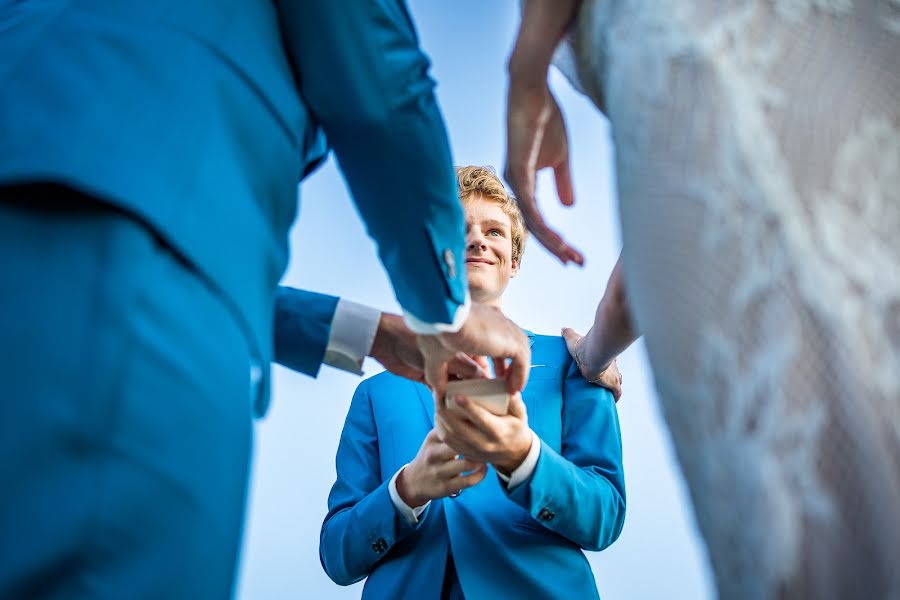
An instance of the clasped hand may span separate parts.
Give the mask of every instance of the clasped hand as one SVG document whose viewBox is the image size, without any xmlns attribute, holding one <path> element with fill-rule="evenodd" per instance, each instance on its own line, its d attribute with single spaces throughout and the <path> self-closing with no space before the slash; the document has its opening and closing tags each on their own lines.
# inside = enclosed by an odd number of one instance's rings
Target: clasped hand
<svg viewBox="0 0 900 600">
<path fill-rule="evenodd" d="M 401 472 L 396 481 L 397 491 L 403 501 L 410 507 L 422 506 L 431 500 L 457 493 L 480 482 L 486 474 L 486 467 L 484 463 L 459 456 L 458 452 L 439 439 L 437 431 L 433 428 L 427 435 L 416 456 Z"/>
<path fill-rule="evenodd" d="M 519 393 L 511 398 L 508 414 L 500 416 L 493 414 L 465 397 L 452 398 L 450 409 L 442 406 L 436 411 L 434 428 L 429 432 L 413 461 L 404 468 L 396 480 L 397 491 L 403 501 L 410 507 L 422 506 L 431 500 L 458 493 L 482 481 L 486 473 L 486 463 L 491 463 L 507 477 L 524 461 L 531 447 L 532 435 L 528 423 L 526 410 Z"/>
<path fill-rule="evenodd" d="M 521 464 L 527 456 L 532 444 L 532 434 L 528 424 L 527 411 L 520 394 L 511 395 L 508 413 L 504 415 L 496 415 L 464 396 L 457 396 L 450 399 L 450 407 L 444 406 L 443 402 L 438 402 L 435 418 L 435 430 L 439 439 L 467 459 L 491 464 L 502 473 L 507 476 Z"/>
</svg>

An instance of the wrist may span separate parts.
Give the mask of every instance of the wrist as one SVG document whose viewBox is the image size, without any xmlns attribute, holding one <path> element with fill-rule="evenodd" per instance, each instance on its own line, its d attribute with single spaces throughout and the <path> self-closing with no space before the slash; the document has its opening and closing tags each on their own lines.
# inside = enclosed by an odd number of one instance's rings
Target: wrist
<svg viewBox="0 0 900 600">
<path fill-rule="evenodd" d="M 511 78 L 520 76 L 525 78 L 540 77 L 546 85 L 547 72 L 557 47 L 575 18 L 580 4 L 579 0 L 532 0 L 525 3 L 516 42 L 508 66 L 508 70 Z"/>
<path fill-rule="evenodd" d="M 396 480 L 396 488 L 401 500 L 409 507 L 414 509 L 427 503 L 430 498 L 425 498 L 416 492 L 412 484 L 414 478 L 409 475 L 409 466 L 402 469 Z"/>
<path fill-rule="evenodd" d="M 529 89 L 544 90 L 548 85 L 549 69 L 553 54 L 538 50 L 525 44 L 516 48 L 509 58 L 507 65 L 508 82 L 510 93 L 521 93 Z"/>
<path fill-rule="evenodd" d="M 392 340 L 395 336 L 394 330 L 396 325 L 395 321 L 398 320 L 402 321 L 402 317 L 388 313 L 381 312 L 378 324 L 369 354 L 372 358 L 377 358 L 385 353 L 385 349 L 393 344 Z"/>
<path fill-rule="evenodd" d="M 598 376 L 604 372 L 611 364 L 614 357 L 603 363 L 602 363 L 597 351 L 597 344 L 594 339 L 594 329 L 593 326 L 579 342 L 576 349 L 576 356 L 579 369 L 588 371 L 594 373 Z"/>
<path fill-rule="evenodd" d="M 525 428 L 521 435 L 517 436 L 517 441 L 511 451 L 497 460 L 493 462 L 495 468 L 508 477 L 524 462 L 530 452 L 533 441 L 533 437 L 530 429 Z"/>
<path fill-rule="evenodd" d="M 381 362 L 380 358 L 383 354 L 383 348 L 385 344 L 385 338 L 387 334 L 388 323 L 387 314 L 385 313 L 381 313 L 373 341 L 368 353 L 368 356 L 372 357 Z"/>
</svg>

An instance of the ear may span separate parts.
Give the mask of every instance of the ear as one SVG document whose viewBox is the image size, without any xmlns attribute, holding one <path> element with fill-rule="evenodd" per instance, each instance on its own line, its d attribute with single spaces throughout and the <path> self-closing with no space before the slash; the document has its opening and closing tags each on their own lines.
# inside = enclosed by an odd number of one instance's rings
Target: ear
<svg viewBox="0 0 900 600">
<path fill-rule="evenodd" d="M 518 272 L 519 262 L 516 258 L 511 261 L 511 273 L 510 277 L 513 278 L 517 275 Z"/>
</svg>

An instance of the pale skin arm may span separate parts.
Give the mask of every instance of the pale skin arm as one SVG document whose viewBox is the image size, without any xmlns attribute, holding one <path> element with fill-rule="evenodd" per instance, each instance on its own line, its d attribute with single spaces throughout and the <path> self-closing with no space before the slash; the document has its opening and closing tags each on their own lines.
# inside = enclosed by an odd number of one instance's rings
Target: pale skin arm
<svg viewBox="0 0 900 600">
<path fill-rule="evenodd" d="M 606 378 L 619 377 L 619 395 L 621 391 L 621 378 L 615 365 L 615 358 L 639 337 L 631 317 L 622 269 L 622 260 L 621 255 L 612 272 L 605 292 L 596 310 L 594 323 L 582 340 L 581 335 L 569 328 L 564 328 L 562 333 L 570 353 L 577 360 L 583 376 L 589 381 L 600 380 L 603 387 L 608 387 L 616 396 L 616 390 L 605 383 Z"/>
<path fill-rule="evenodd" d="M 517 198 L 528 228 L 545 247 L 565 264 L 571 261 L 583 265 L 583 255 L 570 245 L 544 221 L 535 199 L 535 184 L 538 170 L 549 167 L 553 169 L 559 201 L 568 207 L 575 204 L 570 172 L 567 133 L 561 111 L 547 84 L 548 71 L 555 49 L 575 17 L 581 0 L 527 0 L 515 46 L 509 62 L 509 92 L 507 104 L 507 153 L 505 176 Z M 614 359 L 638 337 L 632 324 L 623 282 L 620 259 L 613 271 L 605 293 L 596 311 L 594 324 L 582 342 L 580 335 L 568 328 L 562 330 L 570 353 L 577 358 L 584 378 L 610 389 L 618 400 L 621 395 L 621 378 Z"/>
<path fill-rule="evenodd" d="M 583 266 L 584 256 L 546 224 L 537 206 L 535 195 L 537 171 L 549 167 L 554 171 L 557 192 L 561 203 L 567 206 L 574 205 L 574 195 L 570 172 L 567 133 L 562 114 L 547 84 L 548 70 L 556 47 L 574 18 L 580 4 L 580 0 L 528 0 L 525 5 L 516 43 L 508 65 L 509 81 L 507 104 L 507 155 L 504 175 L 516 197 L 527 227 L 545 247 L 565 264 L 571 261 Z"/>
</svg>

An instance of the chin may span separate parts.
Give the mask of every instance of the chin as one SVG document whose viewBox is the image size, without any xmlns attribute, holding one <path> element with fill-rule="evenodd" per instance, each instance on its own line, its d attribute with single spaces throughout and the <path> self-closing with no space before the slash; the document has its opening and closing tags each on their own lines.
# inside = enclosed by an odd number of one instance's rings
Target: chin
<svg viewBox="0 0 900 600">
<path fill-rule="evenodd" d="M 471 299 L 474 301 L 481 302 L 483 298 L 492 296 L 491 286 L 487 286 L 481 281 L 479 277 L 470 277 L 468 281 L 468 285 Z"/>
<path fill-rule="evenodd" d="M 477 296 L 483 295 L 485 291 L 483 286 L 476 280 L 475 281 L 471 277 L 468 281 L 468 286 L 470 294 L 473 299 Z"/>
</svg>

